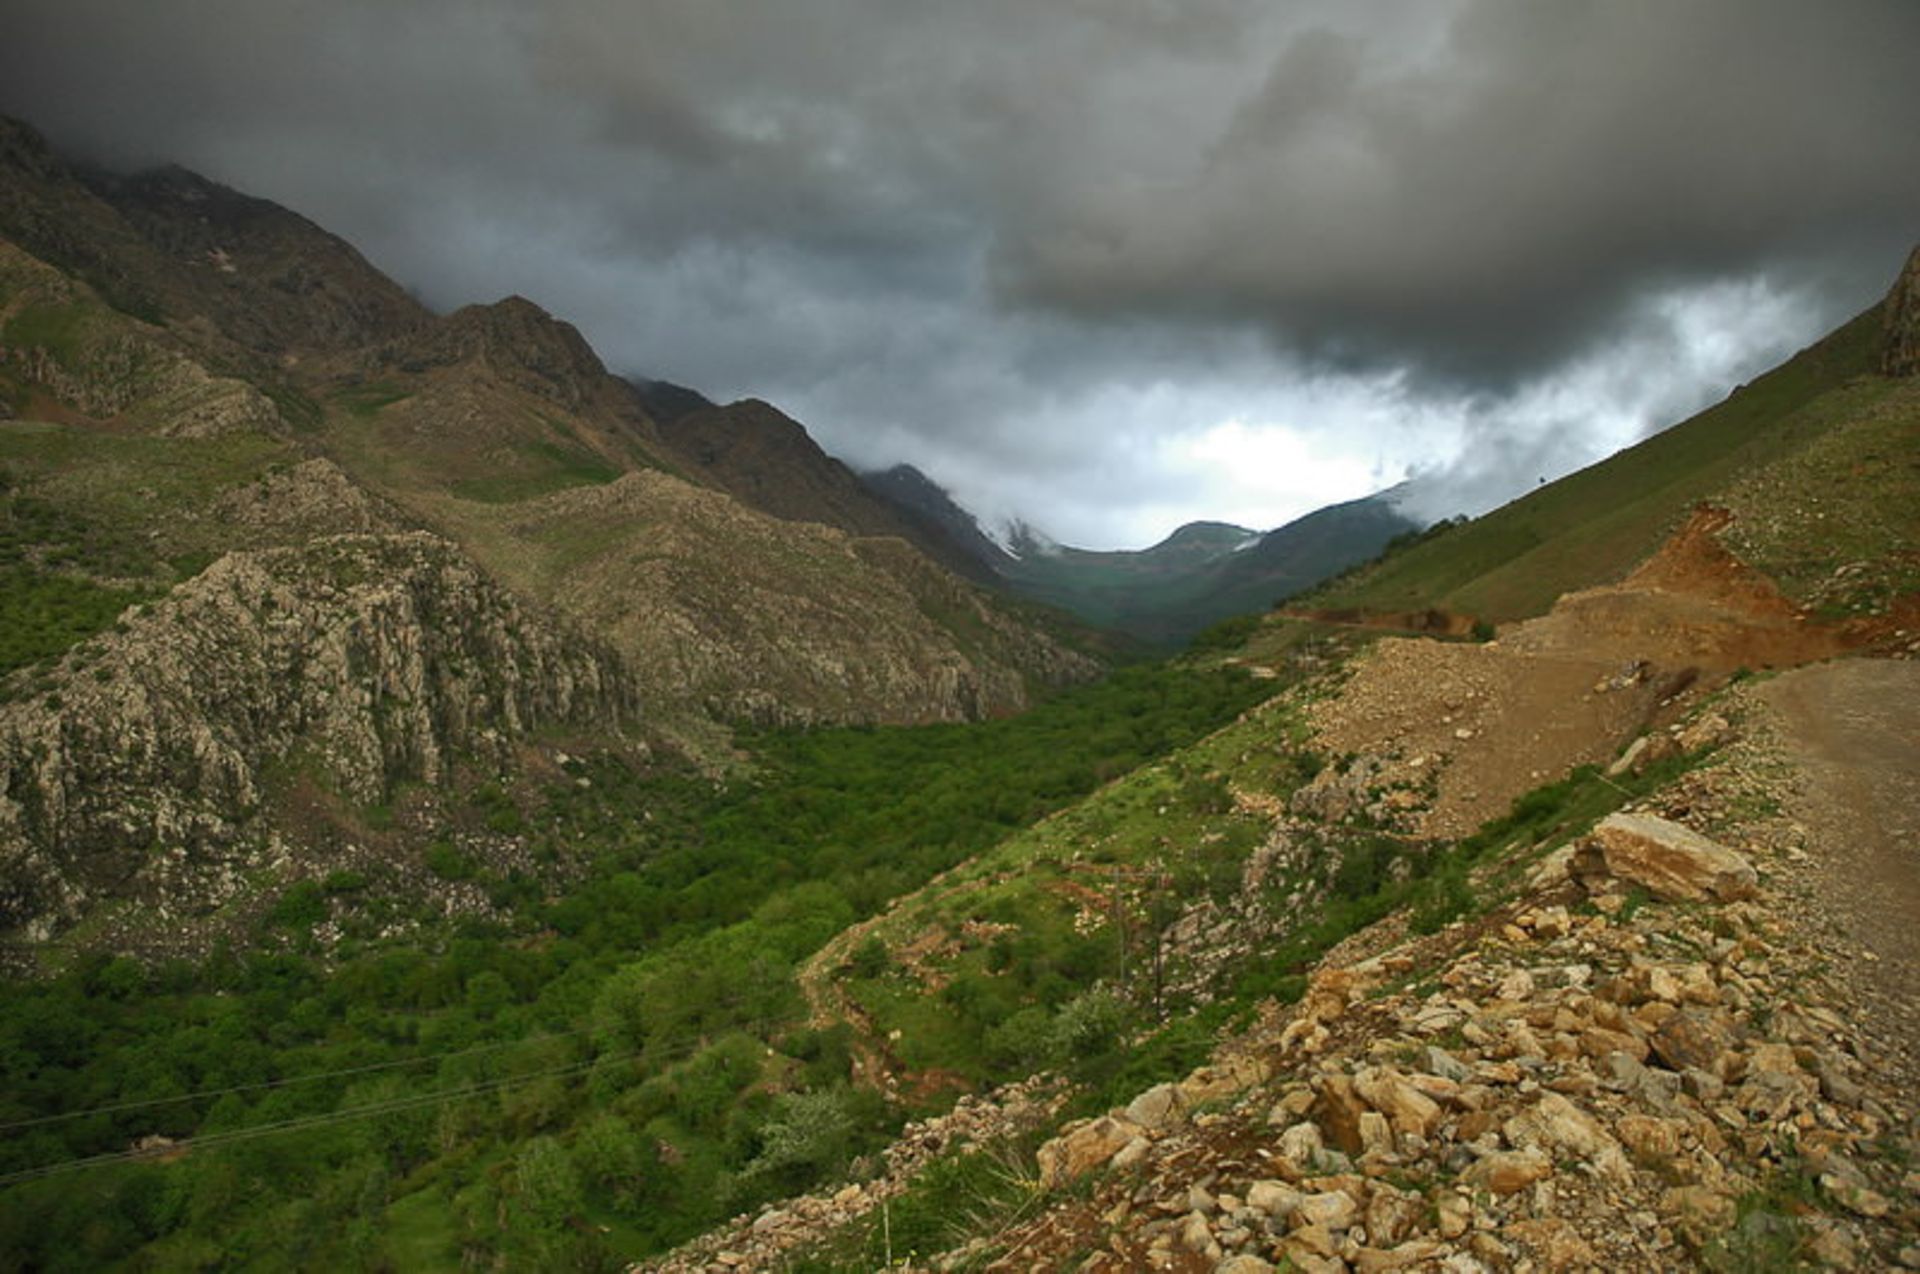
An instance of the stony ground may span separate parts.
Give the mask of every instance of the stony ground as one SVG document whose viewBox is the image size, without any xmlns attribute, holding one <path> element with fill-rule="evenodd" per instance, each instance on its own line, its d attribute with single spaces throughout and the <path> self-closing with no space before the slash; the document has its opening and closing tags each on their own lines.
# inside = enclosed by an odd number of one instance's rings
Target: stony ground
<svg viewBox="0 0 1920 1274">
<path fill-rule="evenodd" d="M 1888 1061 L 1898 1066 L 1910 1092 L 1920 1085 L 1920 664 L 1909 660 L 1856 660 L 1819 665 L 1790 672 L 1761 686 L 1756 697 L 1769 711 L 1756 721 L 1792 764 L 1793 785 L 1781 795 L 1784 808 L 1815 849 L 1794 874 L 1801 893 L 1840 940 L 1851 943 L 1858 956 L 1841 963 L 1850 988 L 1868 1011 L 1865 1025 L 1877 1035 Z"/>
<path fill-rule="evenodd" d="M 1125 1110 L 1069 1131 L 1041 1154 L 1053 1185 L 1082 1193 L 1015 1235 L 994 1269 L 1183 1270 L 1488 1270 L 1920 1267 L 1920 1184 L 1912 1093 L 1894 1062 L 1914 1023 L 1910 1007 L 1864 999 L 1854 969 L 1893 965 L 1892 984 L 1914 985 L 1898 953 L 1867 962 L 1844 927 L 1857 915 L 1832 889 L 1857 871 L 1800 818 L 1824 781 L 1801 762 L 1803 738 L 1771 705 L 1799 688 L 1785 680 L 1726 702 L 1737 737 L 1642 812 L 1678 820 L 1758 870 L 1750 887 L 1737 870 L 1706 874 L 1730 897 L 1659 898 L 1644 881 L 1672 891 L 1672 875 L 1595 848 L 1573 863 L 1545 862 L 1514 901 L 1475 921 L 1424 939 L 1407 939 L 1388 921 L 1324 963 L 1304 1001 L 1242 1045 L 1242 1077 L 1265 1076 L 1225 1098 L 1211 1072 L 1144 1094 Z M 1809 686 L 1835 676 L 1911 696 L 1912 668 L 1808 673 Z M 1832 712 L 1821 717 L 1829 746 L 1852 747 L 1875 724 Z M 1871 718 L 1900 720 L 1895 699 Z"/>
</svg>

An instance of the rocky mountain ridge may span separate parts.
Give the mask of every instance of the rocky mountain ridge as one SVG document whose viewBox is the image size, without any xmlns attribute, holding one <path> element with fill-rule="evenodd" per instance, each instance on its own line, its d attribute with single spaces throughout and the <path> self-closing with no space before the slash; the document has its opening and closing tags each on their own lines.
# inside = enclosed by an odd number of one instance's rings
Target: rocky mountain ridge
<svg viewBox="0 0 1920 1274">
<path fill-rule="evenodd" d="M 664 742 L 709 765 L 726 756 L 726 723 L 962 721 L 1020 710 L 1046 689 L 1099 674 L 1073 635 L 954 576 L 915 548 L 906 529 L 841 471 L 846 528 L 760 511 L 670 444 L 635 386 L 611 374 L 575 328 L 522 297 L 434 316 L 342 242 L 296 214 L 175 168 L 126 177 L 72 168 L 23 124 L 0 124 L 0 488 L 9 515 L 3 595 L 25 662 L 0 664 L 0 713 L 7 721 L 0 795 L 1 927 L 27 946 L 71 930 L 116 950 L 141 949 L 139 916 L 181 934 L 182 950 L 268 905 L 278 890 L 343 868 L 356 840 L 331 825 L 389 803 L 398 784 L 450 796 L 468 772 L 518 792 L 545 766 L 530 738 L 561 730 L 587 750 L 628 757 Z M 803 487 L 825 460 L 795 424 L 789 448 L 770 459 Z M 387 852 L 417 861 L 433 834 L 426 821 L 391 835 Z M 310 816 L 287 803 L 305 783 L 334 811 Z"/>
</svg>

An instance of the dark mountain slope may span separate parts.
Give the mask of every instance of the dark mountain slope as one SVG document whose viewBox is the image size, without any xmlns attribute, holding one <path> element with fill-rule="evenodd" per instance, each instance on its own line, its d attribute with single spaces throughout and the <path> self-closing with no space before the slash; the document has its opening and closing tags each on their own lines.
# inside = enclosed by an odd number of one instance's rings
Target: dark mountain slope
<svg viewBox="0 0 1920 1274">
<path fill-rule="evenodd" d="M 245 355 L 333 354 L 397 336 L 430 320 L 430 313 L 344 242 L 293 212 L 173 167 L 129 177 L 70 168 L 29 126 L 0 117 L 0 235 L 90 284 L 112 306 L 147 321 L 166 324 L 185 339 L 227 360 Z"/>
<path fill-rule="evenodd" d="M 970 561 L 974 578 L 1000 579 L 1001 569 L 1011 561 L 1008 551 L 985 534 L 974 515 L 955 502 L 950 494 L 914 466 L 902 463 L 885 470 L 859 474 L 861 483 L 927 536 L 941 536 L 958 546 Z"/>
<path fill-rule="evenodd" d="M 875 494 L 851 469 L 822 450 L 801 424 L 763 400 L 746 399 L 722 406 L 711 406 L 679 416 L 661 427 L 665 440 L 687 471 L 751 507 L 788 521 L 818 522 L 858 536 L 896 536 L 908 540 L 948 569 L 979 581 L 990 581 L 975 558 L 938 526 L 909 518 Z"/>
</svg>

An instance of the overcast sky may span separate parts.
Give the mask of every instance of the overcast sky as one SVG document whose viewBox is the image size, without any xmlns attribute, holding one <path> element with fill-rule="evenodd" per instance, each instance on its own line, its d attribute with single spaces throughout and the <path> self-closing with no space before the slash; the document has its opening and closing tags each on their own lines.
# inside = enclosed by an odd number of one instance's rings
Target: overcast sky
<svg viewBox="0 0 1920 1274">
<path fill-rule="evenodd" d="M 125 167 L 169 159 L 312 216 L 440 309 L 519 292 L 579 325 L 613 368 L 776 402 L 852 464 L 916 463 L 987 516 L 1023 516 L 1058 538 L 1091 547 L 1142 546 L 1197 517 L 1261 527 L 1413 477 L 1422 513 L 1477 512 L 1683 417 L 1878 298 L 1920 232 L 1920 4 L 1909 0 L 1364 0 L 542 0 L 0 0 L 0 109 L 30 119 L 65 149 Z"/>
</svg>

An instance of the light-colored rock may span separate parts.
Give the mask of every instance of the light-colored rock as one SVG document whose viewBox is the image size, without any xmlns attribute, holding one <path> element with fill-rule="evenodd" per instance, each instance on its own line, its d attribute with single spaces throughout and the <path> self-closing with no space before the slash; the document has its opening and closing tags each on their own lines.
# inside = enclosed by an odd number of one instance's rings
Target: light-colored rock
<svg viewBox="0 0 1920 1274">
<path fill-rule="evenodd" d="M 1392 1127 L 1385 1116 L 1376 1110 L 1366 1110 L 1359 1117 L 1359 1132 L 1363 1154 L 1384 1154 L 1393 1152 L 1394 1144 Z"/>
<path fill-rule="evenodd" d="M 1467 1169 L 1461 1178 L 1469 1184 L 1483 1187 L 1497 1195 L 1510 1195 L 1552 1175 L 1554 1162 L 1540 1150 L 1527 1149 L 1514 1151 L 1500 1151 L 1486 1155 Z"/>
<path fill-rule="evenodd" d="M 1283 1132 L 1277 1142 L 1278 1152 L 1289 1161 L 1304 1168 L 1314 1166 L 1324 1153 L 1325 1142 L 1319 1127 L 1314 1123 L 1304 1121 L 1293 1125 Z"/>
<path fill-rule="evenodd" d="M 1214 1267 L 1213 1274 L 1274 1274 L 1275 1267 L 1269 1262 L 1255 1255 L 1243 1253 L 1229 1256 Z"/>
<path fill-rule="evenodd" d="M 1384 1067 L 1363 1069 L 1353 1077 L 1353 1089 L 1359 1098 L 1387 1116 L 1400 1133 L 1424 1136 L 1429 1133 L 1440 1118 L 1441 1108 L 1399 1072 Z"/>
<path fill-rule="evenodd" d="M 1429 1239 L 1412 1239 L 1389 1249 L 1374 1247 L 1363 1247 L 1354 1256 L 1350 1267 L 1359 1274 L 1374 1274 L 1416 1268 L 1440 1255 L 1445 1249 L 1445 1244 Z"/>
<path fill-rule="evenodd" d="M 1575 875 L 1591 874 L 1595 856 L 1606 873 L 1642 886 L 1666 901 L 1732 901 L 1754 897 L 1757 891 L 1757 873 L 1747 858 L 1681 825 L 1652 815 L 1615 813 L 1599 822 L 1573 863 Z"/>
<path fill-rule="evenodd" d="M 1359 1208 L 1353 1197 L 1344 1191 L 1335 1190 L 1306 1195 L 1299 1200 L 1291 1216 L 1296 1226 L 1320 1226 L 1330 1231 L 1348 1228 L 1359 1214 Z"/>
<path fill-rule="evenodd" d="M 1624 1116 L 1615 1124 L 1619 1139 L 1634 1159 L 1644 1163 L 1657 1164 L 1671 1161 L 1681 1153 L 1683 1125 L 1680 1121 L 1635 1113 Z"/>
<path fill-rule="evenodd" d="M 1162 1083 L 1146 1090 L 1134 1098 L 1126 1107 L 1125 1115 L 1132 1122 L 1149 1131 L 1158 1131 L 1185 1119 L 1189 1107 L 1178 1086 L 1170 1083 Z"/>
<path fill-rule="evenodd" d="M 1376 1182 L 1371 1189 L 1364 1213 L 1364 1222 L 1369 1244 L 1375 1247 L 1392 1248 L 1411 1237 L 1427 1217 L 1427 1203 L 1420 1195 L 1398 1189 L 1383 1182 Z"/>
<path fill-rule="evenodd" d="M 1561 1150 L 1584 1157 L 1590 1157 L 1616 1142 L 1593 1118 L 1559 1093 L 1547 1093 L 1531 1108 L 1508 1120 L 1504 1127 L 1505 1136 L 1512 1145 L 1523 1148 L 1536 1146 Z"/>
<path fill-rule="evenodd" d="M 1042 1145 L 1036 1155 L 1042 1188 L 1057 1188 L 1105 1164 L 1143 1132 L 1138 1126 L 1125 1119 L 1107 1116 L 1092 1121 Z"/>
<path fill-rule="evenodd" d="M 1290 1217 L 1304 1195 L 1298 1190 L 1283 1182 L 1272 1180 L 1264 1180 L 1253 1183 L 1247 1194 L 1247 1206 L 1274 1219 L 1284 1219 Z"/>
</svg>

